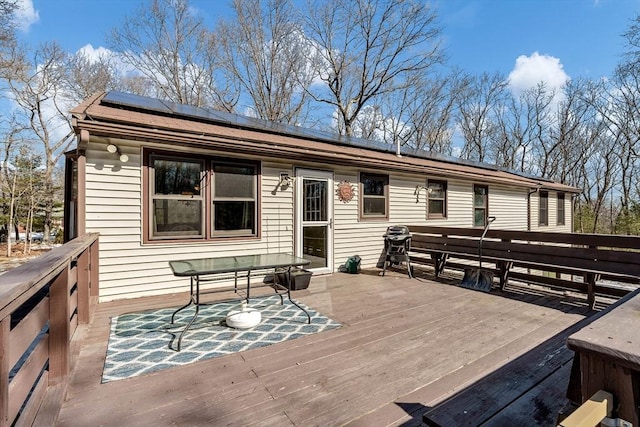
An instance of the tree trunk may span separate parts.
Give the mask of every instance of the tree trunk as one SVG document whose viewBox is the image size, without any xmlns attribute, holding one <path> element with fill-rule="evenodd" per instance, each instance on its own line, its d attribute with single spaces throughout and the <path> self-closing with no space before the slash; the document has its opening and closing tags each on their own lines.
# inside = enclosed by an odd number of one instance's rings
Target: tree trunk
<svg viewBox="0 0 640 427">
<path fill-rule="evenodd" d="M 7 226 L 7 252 L 6 256 L 11 257 L 12 248 L 11 241 L 11 227 L 14 222 L 14 213 L 15 195 L 15 191 L 17 178 L 17 174 L 14 173 L 11 192 L 10 206 L 9 211 L 9 218 Z M 15 227 L 15 231 L 16 241 L 17 242 L 19 238 L 19 235 L 17 227 Z"/>
</svg>

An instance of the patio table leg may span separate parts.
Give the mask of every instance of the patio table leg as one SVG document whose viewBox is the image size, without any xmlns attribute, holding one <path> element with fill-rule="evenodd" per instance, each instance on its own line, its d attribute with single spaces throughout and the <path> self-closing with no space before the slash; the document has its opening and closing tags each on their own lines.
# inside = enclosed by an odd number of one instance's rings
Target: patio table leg
<svg viewBox="0 0 640 427">
<path fill-rule="evenodd" d="M 193 303 L 195 306 L 195 311 L 193 316 L 185 327 L 181 332 L 178 338 L 177 347 L 178 353 L 181 349 L 181 342 L 184 335 L 195 321 L 199 313 L 200 304 L 199 301 L 199 275 L 191 278 L 191 301 L 186 305 L 180 308 L 172 315 L 172 319 L 171 323 L 173 324 L 175 314 Z M 196 293 L 193 292 L 193 285 L 194 279 L 196 286 Z"/>
<path fill-rule="evenodd" d="M 194 288 L 193 283 L 194 279 L 195 278 L 191 277 L 190 284 L 190 289 L 191 287 L 190 294 L 190 299 L 188 303 L 183 306 L 179 308 L 172 314 L 171 321 L 170 323 L 173 324 L 174 322 L 175 315 L 179 312 L 186 308 L 195 303 L 193 290 Z"/>
<path fill-rule="evenodd" d="M 296 306 L 306 314 L 308 319 L 308 324 L 311 324 L 311 319 L 309 313 L 302 307 L 295 302 L 295 301 L 291 299 L 291 282 L 292 284 L 291 277 L 291 270 L 292 266 L 289 266 L 287 274 L 288 274 L 288 281 L 289 285 L 287 288 L 287 295 L 290 302 Z"/>
</svg>

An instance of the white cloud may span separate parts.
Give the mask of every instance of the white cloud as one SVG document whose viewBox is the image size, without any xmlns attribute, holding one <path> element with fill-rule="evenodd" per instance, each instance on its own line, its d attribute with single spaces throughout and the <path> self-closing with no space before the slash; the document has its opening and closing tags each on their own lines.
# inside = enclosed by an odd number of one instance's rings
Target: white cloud
<svg viewBox="0 0 640 427">
<path fill-rule="evenodd" d="M 540 55 L 537 51 L 529 56 L 521 55 L 516 60 L 514 68 L 511 72 L 508 77 L 509 86 L 514 95 L 518 95 L 525 91 L 534 87 L 543 81 L 548 90 L 553 90 L 558 94 L 562 86 L 571 79 L 565 72 L 559 58 L 548 55 Z"/>
<path fill-rule="evenodd" d="M 90 59 L 94 62 L 103 57 L 109 57 L 113 55 L 113 52 L 110 50 L 101 46 L 97 48 L 93 48 L 92 44 L 87 44 L 79 49 L 78 52 L 82 54 L 86 57 Z"/>
<path fill-rule="evenodd" d="M 94 63 L 100 59 L 105 59 L 110 61 L 115 70 L 120 76 L 135 75 L 140 75 L 141 73 L 134 67 L 128 64 L 124 58 L 120 54 L 109 49 L 101 46 L 94 48 L 92 44 L 87 44 L 77 50 L 77 53 L 82 55 L 87 58 L 93 63 Z"/>
<path fill-rule="evenodd" d="M 39 11 L 34 8 L 32 0 L 18 0 L 16 9 L 14 15 L 15 23 L 18 29 L 22 31 L 27 32 L 31 25 L 39 21 Z"/>
</svg>

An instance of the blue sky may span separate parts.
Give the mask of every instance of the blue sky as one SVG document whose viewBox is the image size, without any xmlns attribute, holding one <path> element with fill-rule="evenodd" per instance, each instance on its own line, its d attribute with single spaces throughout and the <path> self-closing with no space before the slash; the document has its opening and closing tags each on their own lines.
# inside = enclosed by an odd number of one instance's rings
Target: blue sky
<svg viewBox="0 0 640 427">
<path fill-rule="evenodd" d="M 435 0 L 442 29 L 442 39 L 449 63 L 471 73 L 498 72 L 520 79 L 522 85 L 534 84 L 542 80 L 548 81 L 551 86 L 559 85 L 568 78 L 584 77 L 597 78 L 610 75 L 624 50 L 624 41 L 621 35 L 640 11 L 640 0 Z M 55 40 L 72 53 L 88 44 L 95 49 L 105 45 L 105 37 L 108 31 L 119 24 L 125 15 L 131 15 L 141 2 L 137 0 L 21 0 L 27 11 L 21 21 L 24 25 L 20 35 L 25 42 L 35 44 L 48 40 Z M 192 0 L 191 5 L 201 12 L 207 22 L 213 24 L 217 17 L 229 12 L 228 0 Z"/>
<path fill-rule="evenodd" d="M 522 55 L 531 56 L 534 52 L 559 59 L 566 73 L 571 76 L 595 77 L 610 75 L 624 48 L 624 40 L 621 35 L 640 11 L 640 1 L 635 0 L 439 0 L 444 39 L 451 61 L 466 69 L 476 72 L 493 71 L 509 72 L 514 68 L 516 59 Z"/>
</svg>

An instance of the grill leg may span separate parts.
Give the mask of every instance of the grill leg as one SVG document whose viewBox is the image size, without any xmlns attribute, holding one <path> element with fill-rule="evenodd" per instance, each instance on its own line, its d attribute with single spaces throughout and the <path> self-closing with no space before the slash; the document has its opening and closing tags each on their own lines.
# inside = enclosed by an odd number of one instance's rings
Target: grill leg
<svg viewBox="0 0 640 427">
<path fill-rule="evenodd" d="M 387 243 L 385 241 L 385 259 L 383 265 L 383 269 L 382 276 L 384 276 L 386 271 L 387 265 L 389 262 L 390 264 L 390 250 L 391 246 Z"/>
</svg>

